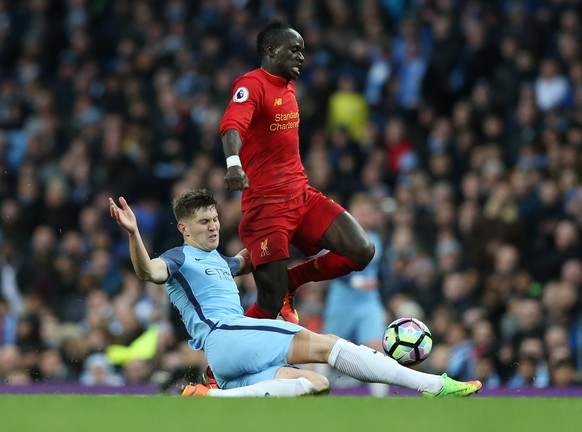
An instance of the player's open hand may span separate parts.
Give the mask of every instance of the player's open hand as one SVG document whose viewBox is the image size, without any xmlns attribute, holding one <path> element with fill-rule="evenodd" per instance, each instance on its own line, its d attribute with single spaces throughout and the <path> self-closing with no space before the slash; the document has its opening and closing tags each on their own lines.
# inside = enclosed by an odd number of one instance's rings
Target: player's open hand
<svg viewBox="0 0 582 432">
<path fill-rule="evenodd" d="M 120 207 L 114 202 L 113 198 L 109 198 L 110 213 L 112 218 L 116 220 L 118 224 L 131 234 L 135 233 L 137 230 L 137 220 L 135 215 L 130 207 L 124 198 L 122 197 L 119 198 Z"/>
<path fill-rule="evenodd" d="M 249 187 L 249 183 L 248 179 L 246 175 L 240 166 L 233 166 L 227 169 L 227 173 L 224 179 L 225 186 L 227 190 L 232 191 L 247 189 Z"/>
</svg>

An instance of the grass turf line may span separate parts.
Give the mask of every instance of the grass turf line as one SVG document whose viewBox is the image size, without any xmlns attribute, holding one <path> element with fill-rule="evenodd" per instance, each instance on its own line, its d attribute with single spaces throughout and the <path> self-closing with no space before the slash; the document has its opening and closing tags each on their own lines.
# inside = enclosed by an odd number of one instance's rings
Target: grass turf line
<svg viewBox="0 0 582 432">
<path fill-rule="evenodd" d="M 490 398 L 477 396 L 461 399 L 426 400 L 421 398 L 317 397 L 293 398 L 238 398 L 234 399 L 182 398 L 171 396 L 94 396 L 72 395 L 0 395 L 0 431 L 5 432 L 79 432 L 110 432 L 219 431 L 253 432 L 272 431 L 280 432 L 339 431 L 366 432 L 370 431 L 395 432 L 402 431 L 453 432 L 457 431 L 566 432 L 582 431 L 582 400 L 574 398 Z"/>
</svg>

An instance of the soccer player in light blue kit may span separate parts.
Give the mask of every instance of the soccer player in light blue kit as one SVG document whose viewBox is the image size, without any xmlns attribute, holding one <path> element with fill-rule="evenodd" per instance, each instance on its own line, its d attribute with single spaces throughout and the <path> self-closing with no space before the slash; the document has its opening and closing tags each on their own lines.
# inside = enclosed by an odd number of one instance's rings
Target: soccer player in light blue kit
<svg viewBox="0 0 582 432">
<path fill-rule="evenodd" d="M 383 354 L 364 346 L 359 346 L 333 335 L 320 335 L 297 325 L 279 320 L 249 318 L 244 316 L 236 284 L 233 277 L 251 271 L 249 253 L 245 249 L 232 258 L 221 256 L 217 251 L 219 236 L 218 204 L 210 192 L 203 190 L 191 190 L 173 199 L 173 209 L 184 243 L 166 252 L 159 257 L 151 259 L 139 232 L 136 217 L 124 198 L 119 197 L 119 207 L 113 199 L 109 199 L 111 216 L 128 232 L 131 261 L 139 279 L 165 284 L 170 298 L 179 311 L 191 337 L 190 346 L 194 349 L 203 349 L 220 387 L 219 389 L 210 389 L 200 384 L 185 386 L 182 396 L 238 397 L 243 396 L 294 396 L 329 392 L 329 383 L 326 377 L 314 371 L 296 368 L 292 364 L 326 363 L 350 376 L 365 382 L 381 382 L 418 390 L 428 397 L 467 396 L 479 390 L 482 384 L 478 381 L 460 382 L 447 377 L 423 373 L 405 367 Z"/>
<path fill-rule="evenodd" d="M 381 342 L 383 333 L 387 325 L 384 306 L 379 292 L 379 265 L 382 246 L 382 242 L 377 230 L 381 222 L 380 213 L 373 201 L 367 195 L 359 194 L 352 198 L 348 210 L 366 231 L 375 246 L 376 254 L 365 269 L 330 281 L 324 316 L 324 332 L 334 334 L 358 344 L 363 344 L 378 350 L 382 349 Z"/>
<path fill-rule="evenodd" d="M 379 351 L 383 350 L 382 345 L 382 337 L 387 325 L 386 312 L 379 290 L 379 270 L 381 251 L 383 247 L 379 232 L 382 224 L 381 211 L 369 195 L 361 193 L 353 196 L 350 201 L 348 211 L 364 229 L 375 246 L 376 253 L 366 268 L 329 281 L 329 286 L 325 306 L 323 332 L 333 334 L 357 344 L 362 344 Z M 369 383 L 369 389 L 372 396 L 383 396 L 388 392 L 388 387 L 377 383 Z M 326 373 L 331 381 L 343 379 L 336 373 Z"/>
</svg>

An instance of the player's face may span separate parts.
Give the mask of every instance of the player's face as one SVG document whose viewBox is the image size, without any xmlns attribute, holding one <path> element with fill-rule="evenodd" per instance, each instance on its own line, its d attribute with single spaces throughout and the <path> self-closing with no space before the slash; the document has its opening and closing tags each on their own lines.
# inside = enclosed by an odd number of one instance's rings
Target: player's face
<svg viewBox="0 0 582 432">
<path fill-rule="evenodd" d="M 190 220 L 184 222 L 182 228 L 186 243 L 204 251 L 211 251 L 217 248 L 219 243 L 219 234 L 220 224 L 216 208 L 214 206 L 199 209 Z"/>
<path fill-rule="evenodd" d="M 281 43 L 275 48 L 273 56 L 274 66 L 274 73 L 289 80 L 293 80 L 299 77 L 304 60 L 304 56 L 303 52 L 305 48 L 303 39 L 297 31 L 289 29 L 285 31 L 281 38 Z"/>
</svg>

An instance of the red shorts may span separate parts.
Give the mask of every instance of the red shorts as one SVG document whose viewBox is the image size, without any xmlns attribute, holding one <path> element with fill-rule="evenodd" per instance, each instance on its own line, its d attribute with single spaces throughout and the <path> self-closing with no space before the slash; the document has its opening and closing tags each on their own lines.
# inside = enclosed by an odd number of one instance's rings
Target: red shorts
<svg viewBox="0 0 582 432">
<path fill-rule="evenodd" d="M 317 190 L 310 187 L 305 193 L 288 201 L 257 206 L 244 212 L 239 227 L 239 235 L 245 247 L 250 253 L 251 261 L 255 267 L 266 263 L 290 258 L 289 244 L 295 245 L 305 256 L 313 256 L 321 250 L 316 244 L 336 217 L 345 210 L 342 206 L 325 196 Z"/>
</svg>

